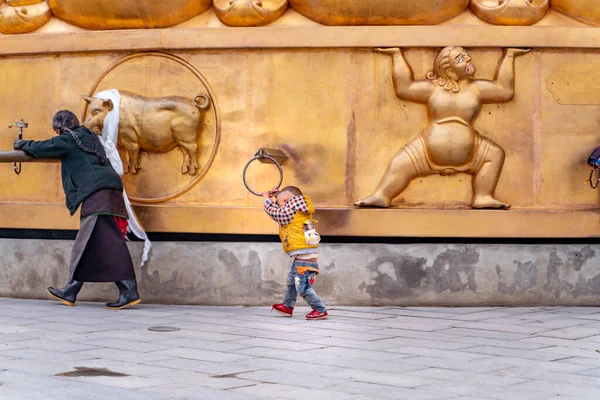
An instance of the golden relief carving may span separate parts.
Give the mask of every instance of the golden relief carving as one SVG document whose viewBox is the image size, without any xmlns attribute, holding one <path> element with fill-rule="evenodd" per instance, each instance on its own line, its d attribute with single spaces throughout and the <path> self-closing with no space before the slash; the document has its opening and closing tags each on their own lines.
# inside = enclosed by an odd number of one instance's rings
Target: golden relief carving
<svg viewBox="0 0 600 400">
<path fill-rule="evenodd" d="M 214 0 L 214 7 L 215 13 L 220 20 L 227 25 L 236 27 L 253 26 L 258 26 L 270 24 L 282 16 L 286 11 L 288 7 L 288 0 Z"/>
<path fill-rule="evenodd" d="M 193 100 L 180 96 L 171 96 L 159 98 L 151 98 L 120 90 L 119 127 L 119 146 L 126 152 L 126 160 L 124 164 L 126 172 L 137 173 L 141 168 L 139 156 L 140 151 L 144 151 L 156 153 L 165 153 L 177 147 L 183 153 L 183 162 L 181 168 L 181 173 L 197 174 L 199 168 L 197 163 L 198 147 L 197 143 L 202 132 L 204 113 L 210 106 L 210 99 L 207 95 L 199 94 Z M 83 96 L 84 100 L 89 104 L 88 113 L 84 125 L 97 134 L 102 134 L 105 119 L 109 112 L 113 110 L 113 104 L 111 100 L 103 100 L 97 97 Z"/>
<path fill-rule="evenodd" d="M 532 25 L 540 21 L 548 12 L 550 5 L 550 0 L 471 0 L 471 9 L 475 15 L 484 21 L 494 24 L 501 25 Z"/>
<path fill-rule="evenodd" d="M 78 94 L 94 95 L 112 87 L 158 99 L 175 93 L 191 100 L 198 92 L 211 95 L 199 144 L 198 165 L 205 169 L 215 143 L 218 103 L 226 104 L 223 139 L 205 176 L 181 174 L 182 154 L 176 149 L 166 153 L 140 153 L 142 170 L 122 176 L 128 193 L 144 202 L 172 201 L 158 204 L 136 204 L 136 212 L 148 231 L 243 234 L 272 234 L 273 226 L 261 224 L 265 213 L 241 183 L 240 176 L 248 157 L 262 146 L 282 148 L 290 157 L 285 169 L 284 185 L 297 184 L 313 196 L 328 235 L 357 236 L 488 237 L 578 237 L 599 236 L 598 193 L 587 190 L 583 180 L 590 176 L 585 157 L 599 144 L 595 107 L 557 104 L 547 89 L 548 79 L 567 90 L 580 90 L 579 81 L 587 82 L 585 99 L 581 93 L 559 94 L 561 103 L 593 99 L 597 74 L 586 75 L 600 68 L 600 51 L 576 47 L 581 37 L 597 37 L 600 31 L 594 28 L 553 29 L 546 27 L 513 28 L 486 26 L 475 30 L 477 45 L 486 49 L 466 49 L 478 68 L 474 77 L 493 80 L 503 49 L 492 46 L 500 41 L 517 42 L 530 31 L 551 41 L 562 40 L 542 31 L 566 35 L 574 48 L 543 47 L 542 37 L 538 38 L 539 50 L 516 61 L 516 97 L 511 103 L 484 105 L 478 117 L 469 123 L 506 150 L 506 158 L 494 197 L 513 205 L 510 212 L 456 209 L 456 205 L 471 204 L 471 177 L 463 174 L 416 179 L 393 203 L 402 203 L 399 209 L 352 209 L 347 206 L 373 192 L 388 164 L 402 148 L 438 119 L 439 99 L 432 99 L 431 107 L 398 99 L 392 85 L 392 57 L 369 51 L 341 37 L 343 48 L 318 41 L 323 30 L 350 36 L 352 28 L 323 29 L 316 26 L 310 38 L 298 38 L 297 48 L 248 49 L 247 30 L 224 29 L 242 34 L 211 40 L 208 48 L 181 49 L 178 55 L 205 75 L 215 91 L 179 63 L 163 55 L 136 54 L 112 69 L 107 67 L 122 56 L 115 39 L 142 47 L 149 44 L 144 38 L 158 32 L 75 33 L 32 37 L 28 40 L 46 43 L 46 47 L 27 57 L 10 55 L 3 56 L 0 106 L 3 111 L 0 150 L 10 150 L 17 133 L 5 127 L 22 117 L 30 123 L 24 139 L 44 140 L 54 136 L 48 123 L 56 109 L 73 109 L 83 120 L 85 103 Z M 9 229 L 77 229 L 77 218 L 68 218 L 64 209 L 59 166 L 12 160 L 0 165 L 0 224 Z M 434 43 L 403 50 L 416 79 L 425 80 L 439 49 L 433 52 Z M 254 164 L 249 169 L 250 186 L 256 190 L 274 183 L 276 168 Z M 399 29 L 410 36 L 457 33 L 466 43 L 469 29 L 441 27 Z M 190 37 L 189 29 L 176 29 L 165 36 L 163 46 L 171 46 L 170 34 L 185 42 Z M 69 39 L 69 49 L 57 56 L 53 36 Z M 458 102 L 465 93 L 463 88 L 457 93 L 443 91 L 446 100 Z M 22 175 L 14 174 L 12 161 L 24 162 Z M 91 40 L 106 42 L 100 49 L 86 49 Z M 465 124 L 448 122 L 435 129 Z M 389 35 L 397 29 L 375 28 Z M 28 42 L 21 37 L 5 44 Z M 278 27 L 277 36 L 283 36 L 287 29 Z M 574 68 L 574 64 L 587 64 L 587 68 Z M 378 35 L 375 40 L 385 43 L 387 39 Z"/>
<path fill-rule="evenodd" d="M 211 8 L 211 0 L 171 0 L 167 1 L 161 0 L 96 0 L 92 1 L 86 0 L 48 0 L 49 5 L 55 17 L 74 25 L 84 28 L 97 30 L 124 29 L 161 28 L 176 25 L 194 17 Z"/>
<path fill-rule="evenodd" d="M 577 20 L 587 24 L 596 25 L 600 25 L 600 1 L 596 0 L 552 0 L 552 8 L 556 10 L 564 13 Z"/>
<path fill-rule="evenodd" d="M 7 0 L 7 3 L 12 6 L 14 7 L 19 6 L 24 6 L 36 4 L 41 3 L 46 1 L 44 0 Z"/>
<path fill-rule="evenodd" d="M 367 0 L 290 0 L 291 7 L 301 14 L 313 20 L 326 25 L 434 25 L 448 20 L 460 14 L 467 9 L 470 0 Z"/>
<path fill-rule="evenodd" d="M 52 15 L 51 11 L 45 1 L 41 0 L 13 0 L 8 2 L 8 6 L 0 12 L 0 32 L 4 34 L 19 34 L 28 33 L 36 30 L 43 26 L 51 19 Z"/>
<path fill-rule="evenodd" d="M 107 68 L 84 98 L 86 102 L 84 125 L 99 134 L 107 124 L 105 133 L 109 134 L 116 124 L 118 128 L 117 144 L 126 173 L 122 178 L 131 200 L 142 203 L 160 203 L 174 199 L 194 188 L 209 170 L 215 158 L 220 141 L 221 126 L 219 109 L 214 92 L 202 74 L 192 64 L 181 58 L 167 53 L 149 52 L 130 55 L 117 60 Z M 107 113 L 119 102 L 118 118 L 106 119 Z M 171 96 L 174 92 L 179 96 Z"/>
<path fill-rule="evenodd" d="M 196 17 L 213 7 L 215 14 L 221 22 L 232 27 L 245 27 L 269 25 L 283 16 L 290 7 L 311 21 L 294 14 L 282 21 L 282 25 L 311 25 L 313 21 L 332 26 L 375 25 L 436 25 L 453 20 L 443 25 L 460 26 L 480 26 L 482 21 L 492 24 L 512 26 L 534 25 L 543 19 L 542 24 L 546 26 L 571 26 L 579 21 L 587 24 L 600 26 L 600 1 L 594 0 L 366 0 L 171 0 L 167 1 L 135 0 L 0 0 L 0 32 L 7 34 L 29 33 L 45 25 L 53 16 L 75 27 L 94 30 L 140 29 L 163 28 L 175 26 Z M 67 25 L 54 23 L 43 29 L 44 33 L 70 29 Z M 206 18 L 191 21 L 189 27 L 199 27 L 206 25 Z M 551 8 L 572 18 L 564 18 L 555 13 L 544 19 Z M 468 11 L 468 7 L 481 21 L 474 19 Z"/>
<path fill-rule="evenodd" d="M 504 163 L 505 153 L 503 148 L 476 130 L 473 125 L 479 114 L 483 104 L 510 102 L 514 96 L 514 58 L 529 51 L 520 49 L 507 49 L 497 71 L 495 81 L 473 79 L 476 70 L 470 56 L 462 47 L 450 46 L 441 50 L 435 59 L 432 71 L 428 73 L 426 80 L 414 80 L 413 72 L 399 48 L 381 49 L 376 50 L 393 57 L 393 81 L 397 96 L 402 99 L 427 105 L 429 120 L 428 125 L 420 135 L 404 146 L 392 160 L 374 193 L 368 197 L 354 203 L 358 206 L 389 207 L 393 199 L 402 193 L 414 178 L 432 175 L 452 175 L 462 172 L 473 176 L 473 192 L 471 208 L 510 208 L 509 204 L 495 199 L 494 194 Z"/>
</svg>

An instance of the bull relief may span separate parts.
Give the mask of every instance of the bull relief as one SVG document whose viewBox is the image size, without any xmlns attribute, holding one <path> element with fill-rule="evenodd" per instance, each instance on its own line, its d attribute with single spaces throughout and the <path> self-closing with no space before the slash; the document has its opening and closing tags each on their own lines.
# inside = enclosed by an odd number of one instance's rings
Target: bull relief
<svg viewBox="0 0 600 400">
<path fill-rule="evenodd" d="M 214 94 L 205 79 L 195 67 L 181 58 L 165 53 L 138 53 L 119 60 L 108 67 L 88 95 L 82 96 L 86 103 L 84 125 L 97 134 L 102 135 L 105 143 L 108 137 L 112 143 L 116 143 L 123 165 L 123 180 L 131 199 L 138 202 L 155 203 L 173 199 L 193 188 L 207 172 L 214 159 L 220 138 L 220 119 Z M 140 93 L 140 88 L 145 88 L 144 92 Z"/>
<path fill-rule="evenodd" d="M 507 49 L 499 65 L 494 81 L 473 79 L 476 69 L 470 55 L 462 47 L 450 46 L 440 51 L 434 61 L 433 70 L 428 73 L 425 80 L 414 80 L 413 72 L 399 48 L 377 49 L 380 53 L 391 55 L 393 62 L 393 81 L 397 96 L 401 99 L 427 105 L 429 118 L 428 126 L 417 138 L 406 144 L 392 160 L 374 193 L 367 198 L 357 201 L 355 205 L 363 207 L 390 207 L 392 200 L 402 193 L 414 178 L 432 175 L 453 175 L 461 172 L 473 176 L 472 184 L 473 192 L 471 207 L 479 209 L 489 208 L 508 209 L 510 205 L 495 198 L 494 193 L 503 168 L 505 153 L 503 148 L 476 130 L 473 125 L 479 114 L 483 104 L 510 102 L 514 96 L 515 71 L 514 58 L 530 51 L 521 49 Z"/>
<path fill-rule="evenodd" d="M 180 173 L 194 175 L 198 173 L 198 141 L 202 132 L 204 113 L 210 106 L 210 98 L 204 94 L 199 94 L 192 99 L 179 96 L 171 96 L 160 98 L 151 98 L 120 90 L 118 137 L 118 146 L 126 151 L 125 173 L 137 173 L 141 168 L 139 153 L 143 151 L 158 153 L 164 153 L 172 150 L 176 147 L 183 153 L 183 161 Z M 112 100 L 83 95 L 84 100 L 89 104 L 89 113 L 85 121 L 84 125 L 97 134 L 102 134 L 105 120 L 109 112 L 113 111 L 114 105 Z"/>
</svg>

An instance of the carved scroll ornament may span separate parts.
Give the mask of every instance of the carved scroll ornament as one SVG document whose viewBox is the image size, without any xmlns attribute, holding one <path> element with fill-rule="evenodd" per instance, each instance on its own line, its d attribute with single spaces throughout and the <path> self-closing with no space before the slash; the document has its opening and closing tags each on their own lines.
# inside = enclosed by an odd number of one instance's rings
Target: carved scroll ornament
<svg viewBox="0 0 600 400">
<path fill-rule="evenodd" d="M 427 74 L 427 79 L 415 81 L 410 67 L 399 48 L 377 49 L 382 53 L 390 55 L 393 60 L 393 80 L 397 96 L 401 99 L 428 105 L 429 124 L 420 135 L 404 146 L 392 160 L 374 193 L 365 199 L 356 202 L 356 206 L 377 207 L 389 207 L 393 199 L 403 192 L 414 178 L 432 175 L 452 175 L 460 172 L 473 175 L 473 195 L 471 208 L 509 208 L 510 205 L 495 198 L 494 193 L 504 164 L 505 152 L 501 147 L 475 129 L 474 124 L 484 103 L 503 103 L 511 101 L 514 95 L 514 58 L 529 51 L 520 49 L 507 49 L 499 67 L 494 81 L 474 79 L 475 67 L 470 55 L 462 47 L 450 46 L 443 49 L 436 57 L 432 71 Z"/>
<path fill-rule="evenodd" d="M 214 9 L 217 16 L 224 24 L 235 27 L 254 26 L 258 26 L 270 24 L 282 16 L 286 11 L 288 7 L 288 0 L 214 0 Z"/>
<path fill-rule="evenodd" d="M 50 9 L 44 0 L 9 0 L 7 7 L 0 11 L 0 32 L 4 34 L 19 34 L 28 33 L 37 30 L 48 22 L 51 18 L 52 14 Z"/>
<path fill-rule="evenodd" d="M 489 23 L 500 25 L 532 25 L 540 21 L 548 12 L 550 5 L 550 0 L 472 0 L 471 5 L 471 9 L 476 16 Z"/>
</svg>

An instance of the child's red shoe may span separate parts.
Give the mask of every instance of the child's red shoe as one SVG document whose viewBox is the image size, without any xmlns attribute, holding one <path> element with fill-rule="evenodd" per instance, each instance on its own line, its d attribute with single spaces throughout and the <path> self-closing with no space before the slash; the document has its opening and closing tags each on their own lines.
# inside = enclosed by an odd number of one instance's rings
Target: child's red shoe
<svg viewBox="0 0 600 400">
<path fill-rule="evenodd" d="M 320 312 L 316 310 L 313 310 L 305 316 L 307 320 L 312 320 L 327 319 L 328 317 L 328 313 L 326 312 Z"/>
<path fill-rule="evenodd" d="M 272 309 L 281 314 L 287 317 L 292 317 L 293 312 L 293 308 L 286 307 L 284 304 L 273 304 Z"/>
</svg>

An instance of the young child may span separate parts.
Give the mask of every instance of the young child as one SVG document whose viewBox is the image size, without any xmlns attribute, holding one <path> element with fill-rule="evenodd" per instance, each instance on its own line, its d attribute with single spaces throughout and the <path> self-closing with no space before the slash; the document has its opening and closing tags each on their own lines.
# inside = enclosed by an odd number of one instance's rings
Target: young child
<svg viewBox="0 0 600 400">
<path fill-rule="evenodd" d="M 287 286 L 283 303 L 273 305 L 271 309 L 291 318 L 298 294 L 311 306 L 312 311 L 305 316 L 307 320 L 327 319 L 328 315 L 326 307 L 315 291 L 312 286 L 316 276 L 319 272 L 318 261 L 318 234 L 314 231 L 312 217 L 314 207 L 310 199 L 302 194 L 301 190 L 293 186 L 288 186 L 278 192 L 272 191 L 263 193 L 265 212 L 280 225 L 279 234 L 284 250 L 294 260 L 287 278 Z M 271 197 L 275 197 L 276 202 L 271 201 Z"/>
</svg>

